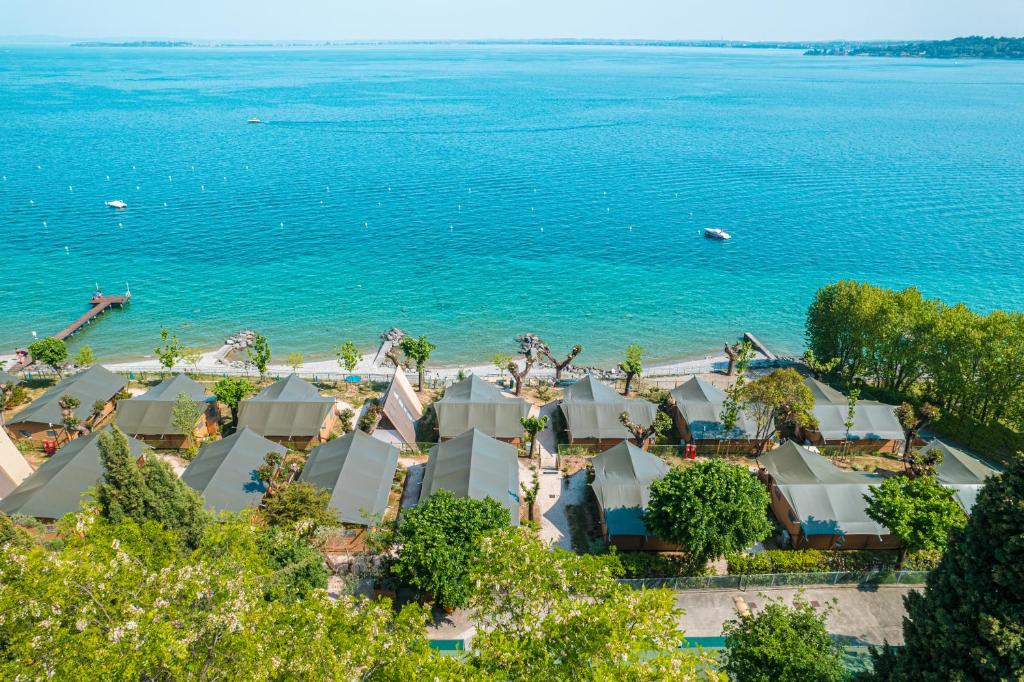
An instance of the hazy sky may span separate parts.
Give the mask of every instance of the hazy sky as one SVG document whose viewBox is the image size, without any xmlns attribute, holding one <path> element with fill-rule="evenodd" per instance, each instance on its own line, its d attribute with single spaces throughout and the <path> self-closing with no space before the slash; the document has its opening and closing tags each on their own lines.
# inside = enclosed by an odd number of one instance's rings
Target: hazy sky
<svg viewBox="0 0 1024 682">
<path fill-rule="evenodd" d="M 971 34 L 1024 35 L 1024 0 L 405 0 L 0 0 L 0 35 L 44 35 L 88 38 L 127 37 L 226 39 L 339 40 L 481 38 L 621 38 L 779 40 L 902 38 L 943 38 Z"/>
</svg>

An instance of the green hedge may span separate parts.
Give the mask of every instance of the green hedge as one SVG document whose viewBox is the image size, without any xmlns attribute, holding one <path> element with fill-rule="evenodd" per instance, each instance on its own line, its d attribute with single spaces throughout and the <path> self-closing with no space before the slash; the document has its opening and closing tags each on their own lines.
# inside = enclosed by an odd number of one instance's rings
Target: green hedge
<svg viewBox="0 0 1024 682">
<path fill-rule="evenodd" d="M 897 552 L 884 550 L 858 550 L 836 551 L 808 550 L 769 550 L 756 555 L 744 554 L 727 555 L 728 571 L 729 575 L 754 575 L 759 574 L 831 572 L 836 571 L 856 572 L 877 569 L 892 569 L 897 561 Z M 920 552 L 908 556 L 903 569 L 926 571 L 936 567 L 940 556 L 938 552 Z"/>
<path fill-rule="evenodd" d="M 699 566 L 694 566 L 685 556 L 662 554 L 647 552 L 614 552 L 624 570 L 623 578 L 635 579 L 640 578 L 666 578 L 700 576 L 706 575 L 706 568 Z"/>
<path fill-rule="evenodd" d="M 943 414 L 930 428 L 939 435 L 978 451 L 1004 467 L 1008 466 L 1016 452 L 1024 452 L 1024 435 L 998 423 L 983 425 L 972 419 L 960 418 Z"/>
</svg>

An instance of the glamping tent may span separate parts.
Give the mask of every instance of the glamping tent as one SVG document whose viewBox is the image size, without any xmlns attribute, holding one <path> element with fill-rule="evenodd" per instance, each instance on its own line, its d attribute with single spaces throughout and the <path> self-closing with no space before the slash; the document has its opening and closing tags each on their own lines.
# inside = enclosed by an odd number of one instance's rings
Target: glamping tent
<svg viewBox="0 0 1024 682">
<path fill-rule="evenodd" d="M 96 421 L 101 420 L 114 409 L 114 399 L 126 384 L 126 380 L 97 364 L 88 369 L 64 379 L 10 419 L 7 425 L 13 436 L 41 440 L 54 440 L 64 433 L 64 417 L 60 403 L 62 397 L 69 394 L 80 402 L 73 415 L 82 422 L 90 421 L 95 403 L 102 402 L 106 404 Z"/>
<path fill-rule="evenodd" d="M 420 499 L 424 500 L 439 489 L 449 490 L 457 496 L 477 499 L 492 498 L 508 508 L 512 525 L 519 525 L 519 505 L 518 455 L 515 447 L 495 439 L 476 429 L 472 429 L 453 439 L 438 444 L 431 449 L 421 488 Z"/>
<path fill-rule="evenodd" d="M 116 418 L 117 425 L 126 433 L 156 447 L 182 448 L 190 437 L 200 439 L 217 430 L 218 416 L 214 400 L 206 396 L 204 387 L 182 373 L 165 380 L 142 395 L 119 403 Z M 184 434 L 173 424 L 173 409 L 176 401 L 181 394 L 188 396 L 200 411 L 201 415 L 190 434 Z"/>
<path fill-rule="evenodd" d="M 560 407 L 565 419 L 569 442 L 574 445 L 591 445 L 603 450 L 633 436 L 619 420 L 621 412 L 628 412 L 632 421 L 646 427 L 652 423 L 657 413 L 657 405 L 645 400 L 625 398 L 607 385 L 589 375 L 565 389 Z"/>
<path fill-rule="evenodd" d="M 374 518 L 379 520 L 384 514 L 397 467 L 399 452 L 398 448 L 375 438 L 358 429 L 338 438 L 312 449 L 299 479 L 331 492 L 330 506 L 342 523 L 366 525 Z"/>
<path fill-rule="evenodd" d="M 674 400 L 673 419 L 677 430 L 685 442 L 702 444 L 723 442 L 736 446 L 736 449 L 749 449 L 757 431 L 756 423 L 740 410 L 736 425 L 727 432 L 721 420 L 721 416 L 726 398 L 725 393 L 705 378 L 694 376 L 670 392 Z"/>
<path fill-rule="evenodd" d="M 643 515 L 649 501 L 649 491 L 651 483 L 668 473 L 669 467 L 663 460 L 644 451 L 627 441 L 622 441 L 593 459 L 594 479 L 591 485 L 598 501 L 602 530 L 605 540 L 621 550 L 677 550 L 677 547 L 649 534 L 643 520 Z"/>
<path fill-rule="evenodd" d="M 205 507 L 215 512 L 227 511 L 237 512 L 258 507 L 266 491 L 265 483 L 258 478 L 257 471 L 269 453 L 284 455 L 288 452 L 285 447 L 264 438 L 251 429 L 243 427 L 230 436 L 203 446 L 181 476 L 182 481 L 203 495 Z"/>
<path fill-rule="evenodd" d="M 841 470 L 825 458 L 790 440 L 780 447 L 757 458 L 761 468 L 759 476 L 771 492 L 771 508 L 778 521 L 788 530 L 793 548 L 803 549 L 886 549 L 899 547 L 899 540 L 886 527 L 867 517 L 865 496 L 869 493 L 869 486 L 881 484 L 881 477 Z"/>
<path fill-rule="evenodd" d="M 294 373 L 268 387 L 252 398 L 242 402 L 239 411 L 238 428 L 248 427 L 268 439 L 302 449 L 318 444 L 326 440 L 337 418 L 334 398 L 320 395 L 314 386 Z"/>
<path fill-rule="evenodd" d="M 7 386 L 9 387 L 18 384 L 22 383 L 22 379 L 16 376 L 1 370 L 0 371 L 0 387 Z"/>
<path fill-rule="evenodd" d="M 397 369 L 382 401 L 382 414 L 378 429 L 389 429 L 395 431 L 404 443 L 411 444 L 416 443 L 417 425 L 423 414 L 423 408 L 417 395 L 403 371 Z"/>
<path fill-rule="evenodd" d="M 934 448 L 940 450 L 943 455 L 942 461 L 936 469 L 936 479 L 943 485 L 953 490 L 954 496 L 969 515 L 975 503 L 978 494 L 989 478 L 1000 473 L 996 470 L 974 457 L 935 438 L 917 450 L 922 453 Z"/>
<path fill-rule="evenodd" d="M 475 375 L 471 375 L 446 390 L 443 398 L 433 404 L 438 420 L 439 433 L 442 441 L 453 438 L 470 430 L 476 429 L 491 437 L 519 444 L 524 430 L 519 420 L 528 416 L 529 404 L 523 399 L 504 395 L 499 388 Z"/>
<path fill-rule="evenodd" d="M 904 431 L 894 412 L 894 406 L 878 402 L 862 400 L 856 403 L 853 425 L 848 432 L 852 445 L 859 450 L 897 452 L 904 442 Z M 809 376 L 804 382 L 811 390 L 815 401 L 813 412 L 818 421 L 818 428 L 804 430 L 801 436 L 815 445 L 844 443 L 847 439 L 847 429 L 845 424 L 848 418 L 849 406 L 847 397 L 829 386 Z"/>
<path fill-rule="evenodd" d="M 23 481 L 34 472 L 21 453 L 15 446 L 4 429 L 0 428 L 0 500 L 8 495 Z"/>
<path fill-rule="evenodd" d="M 100 458 L 98 443 L 99 435 L 110 427 L 73 440 L 62 447 L 14 490 L 0 501 L 0 511 L 10 515 L 21 514 L 45 520 L 54 520 L 81 509 L 81 495 L 99 483 L 103 475 L 103 468 Z M 131 453 L 137 460 L 144 455 L 145 445 L 140 441 L 128 438 Z"/>
</svg>

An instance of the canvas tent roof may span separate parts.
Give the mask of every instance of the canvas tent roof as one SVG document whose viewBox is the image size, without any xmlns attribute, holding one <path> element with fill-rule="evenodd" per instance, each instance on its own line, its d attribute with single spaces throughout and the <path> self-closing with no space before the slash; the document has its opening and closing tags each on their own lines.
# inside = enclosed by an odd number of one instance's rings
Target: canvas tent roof
<svg viewBox="0 0 1024 682">
<path fill-rule="evenodd" d="M 422 484 L 420 498 L 424 500 L 439 489 L 446 489 L 458 496 L 479 499 L 490 497 L 509 509 L 512 525 L 519 525 L 519 507 L 518 454 L 515 447 L 491 437 L 474 428 L 451 440 L 438 444 L 431 449 Z"/>
<path fill-rule="evenodd" d="M 152 436 L 161 435 L 184 435 L 173 423 L 172 417 L 174 404 L 180 394 L 184 394 L 193 399 L 200 411 L 204 409 L 207 399 L 204 387 L 182 373 L 165 380 L 142 395 L 119 403 L 116 418 L 117 425 L 127 434 Z"/>
<path fill-rule="evenodd" d="M 473 374 L 445 390 L 444 398 L 432 404 L 438 416 L 440 438 L 452 438 L 472 429 L 478 429 L 485 434 L 498 438 L 512 438 L 521 437 L 524 430 L 519 420 L 528 416 L 530 405 L 523 399 L 504 395 L 499 388 Z"/>
<path fill-rule="evenodd" d="M 239 411 L 239 427 L 249 427 L 261 435 L 291 438 L 316 436 L 334 405 L 334 398 L 320 395 L 314 386 L 294 373 L 268 387 L 252 398 L 242 402 Z"/>
<path fill-rule="evenodd" d="M 382 402 L 382 416 L 388 419 L 405 443 L 415 443 L 417 423 L 423 415 L 423 409 L 420 400 L 403 371 L 396 369 L 392 380 Z"/>
<path fill-rule="evenodd" d="M 257 469 L 263 464 L 268 453 L 286 454 L 286 448 L 264 438 L 250 428 L 241 428 L 232 435 L 203 446 L 181 476 L 182 481 L 203 495 L 205 507 L 217 512 L 224 511 L 237 512 L 259 506 L 267 486 L 257 477 Z"/>
<path fill-rule="evenodd" d="M 21 378 L 7 372 L 0 370 L 0 385 L 5 385 L 10 386 L 22 383 L 23 381 Z"/>
<path fill-rule="evenodd" d="M 341 522 L 366 525 L 369 520 L 366 516 L 381 517 L 386 510 L 389 494 L 397 466 L 399 451 L 396 447 L 372 437 L 357 429 L 341 437 L 312 449 L 301 474 L 300 479 L 331 492 L 330 505 Z"/>
<path fill-rule="evenodd" d="M 806 535 L 841 535 L 864 534 L 882 536 L 891 534 L 887 528 L 867 516 L 864 495 L 869 494 L 869 486 L 881 484 L 881 479 L 875 476 L 841 470 L 823 457 L 789 441 L 778 448 L 758 458 L 759 463 L 772 478 L 793 509 Z"/>
<path fill-rule="evenodd" d="M 0 501 L 0 511 L 10 515 L 21 514 L 43 519 L 58 519 L 66 514 L 81 509 L 81 494 L 99 483 L 103 475 L 98 445 L 99 434 L 111 428 L 107 428 L 76 439 L 61 448 L 18 486 L 12 493 Z M 129 437 L 130 452 L 137 458 L 145 453 L 145 444 Z"/>
<path fill-rule="evenodd" d="M 98 400 L 109 401 L 123 389 L 127 380 L 97 364 L 88 369 L 63 380 L 34 401 L 26 408 L 11 418 L 8 424 L 28 423 L 63 424 L 63 415 L 59 402 L 64 395 L 70 395 L 80 400 L 80 406 L 73 411 L 76 417 L 83 421 L 90 416 L 94 403 Z"/>
<path fill-rule="evenodd" d="M 567 387 L 564 392 L 560 407 L 566 419 L 567 428 L 573 438 L 627 439 L 633 436 L 619 421 L 620 414 L 624 411 L 628 411 L 633 422 L 648 427 L 656 416 L 657 406 L 645 400 L 625 398 L 607 385 L 589 375 L 576 383 Z"/>
<path fill-rule="evenodd" d="M 819 381 L 809 377 L 804 382 L 811 390 L 815 397 L 813 412 L 819 423 L 817 430 L 827 441 L 845 440 L 847 432 L 845 422 L 847 421 L 849 408 L 846 396 Z M 894 440 L 903 441 L 904 431 L 894 412 L 894 406 L 874 401 L 859 401 L 856 405 L 853 425 L 849 432 L 851 440 L 859 439 Z"/>
<path fill-rule="evenodd" d="M 5 430 L 0 427 L 0 500 L 8 495 L 23 481 L 34 472 L 21 453 L 13 443 Z"/>
<path fill-rule="evenodd" d="M 669 467 L 663 460 L 644 451 L 626 440 L 593 458 L 594 480 L 591 485 L 604 513 L 605 522 L 610 535 L 648 535 L 643 519 L 643 514 L 648 504 L 650 483 L 668 473 Z"/>
<path fill-rule="evenodd" d="M 936 478 L 943 485 L 953 490 L 954 496 L 967 512 L 971 511 L 976 501 L 977 496 L 989 477 L 998 475 L 998 471 L 963 451 L 953 447 L 936 438 L 917 450 L 925 453 L 928 449 L 937 448 L 943 452 L 943 459 L 936 469 Z"/>
<path fill-rule="evenodd" d="M 756 434 L 756 424 L 749 416 L 740 411 L 734 428 L 727 434 L 721 420 L 721 416 L 726 396 L 724 392 L 702 377 L 693 377 L 670 392 L 674 399 L 680 414 L 686 422 L 695 440 L 735 440 L 753 438 Z"/>
</svg>

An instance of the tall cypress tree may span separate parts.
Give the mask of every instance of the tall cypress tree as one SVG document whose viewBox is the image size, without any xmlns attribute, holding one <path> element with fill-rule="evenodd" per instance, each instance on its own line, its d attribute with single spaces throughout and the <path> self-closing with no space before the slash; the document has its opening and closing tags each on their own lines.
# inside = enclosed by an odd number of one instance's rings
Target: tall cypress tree
<svg viewBox="0 0 1024 682">
<path fill-rule="evenodd" d="M 144 520 L 149 494 L 143 475 L 130 449 L 128 439 L 120 429 L 115 426 L 99 434 L 98 447 L 104 471 L 103 481 L 98 488 L 98 499 L 103 516 L 117 523 L 128 518 L 140 521 Z"/>
<path fill-rule="evenodd" d="M 906 598 L 907 615 L 904 621 L 905 648 L 899 649 L 887 648 L 876 654 L 875 680 L 923 682 L 1021 680 L 1024 669 L 1024 455 L 1019 455 L 1002 475 L 990 481 L 980 493 L 967 526 L 953 533 L 952 539 L 939 565 L 929 577 L 925 593 L 911 593 Z"/>
</svg>

